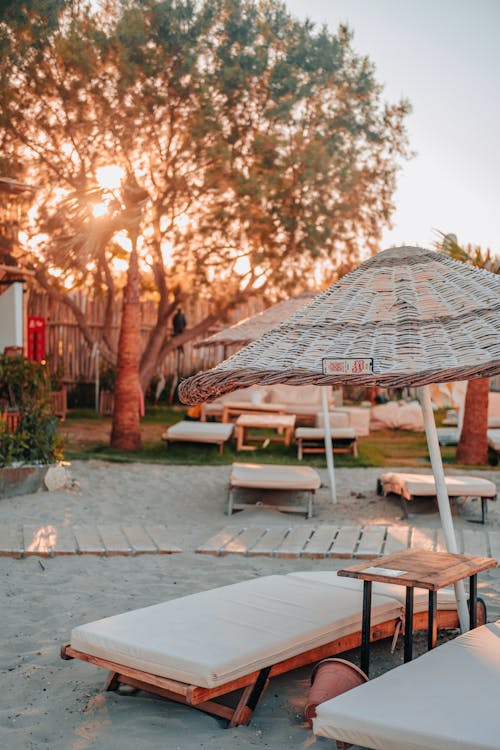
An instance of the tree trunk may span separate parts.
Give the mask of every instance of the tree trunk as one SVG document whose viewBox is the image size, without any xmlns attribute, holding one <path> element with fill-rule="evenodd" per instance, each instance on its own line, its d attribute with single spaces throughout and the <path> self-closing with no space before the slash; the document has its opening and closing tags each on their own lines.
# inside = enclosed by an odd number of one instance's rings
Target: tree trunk
<svg viewBox="0 0 500 750">
<path fill-rule="evenodd" d="M 124 293 L 119 340 L 112 430 L 110 446 L 113 448 L 129 451 L 141 450 L 140 414 L 140 390 L 139 373 L 140 351 L 140 322 L 141 318 L 140 301 L 140 280 L 136 242 L 134 237 L 128 270 L 127 283 Z"/>
<path fill-rule="evenodd" d="M 484 465 L 488 463 L 487 426 L 488 414 L 489 378 L 479 378 L 468 381 L 464 410 L 464 415 L 461 433 L 456 455 L 456 463 L 468 465 Z"/>
</svg>

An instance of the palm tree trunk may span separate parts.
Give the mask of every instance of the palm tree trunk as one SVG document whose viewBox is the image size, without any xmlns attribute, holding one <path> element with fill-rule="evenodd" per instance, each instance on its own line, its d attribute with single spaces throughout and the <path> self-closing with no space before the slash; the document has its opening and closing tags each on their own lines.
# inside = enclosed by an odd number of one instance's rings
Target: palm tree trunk
<svg viewBox="0 0 500 750">
<path fill-rule="evenodd" d="M 468 381 L 464 410 L 464 415 L 461 433 L 456 455 L 456 463 L 468 465 L 484 465 L 488 463 L 487 426 L 488 414 L 489 378 L 479 378 Z"/>
<path fill-rule="evenodd" d="M 139 374 L 140 352 L 140 322 L 141 318 L 140 303 L 140 280 L 136 242 L 136 238 L 132 238 L 133 247 L 130 257 L 126 287 L 124 293 L 118 350 L 117 373 L 111 439 L 110 445 L 113 448 L 129 451 L 141 450 L 140 414 L 140 402 L 139 398 L 140 390 Z"/>
</svg>

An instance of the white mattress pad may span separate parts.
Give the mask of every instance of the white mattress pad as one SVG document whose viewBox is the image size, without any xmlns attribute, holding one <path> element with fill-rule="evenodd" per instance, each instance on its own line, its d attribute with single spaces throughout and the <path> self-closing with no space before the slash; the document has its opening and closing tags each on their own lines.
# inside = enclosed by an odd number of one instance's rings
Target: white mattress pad
<svg viewBox="0 0 500 750">
<path fill-rule="evenodd" d="M 184 420 L 177 423 L 168 428 L 163 435 L 163 439 L 170 440 L 181 440 L 197 442 L 226 440 L 230 438 L 234 429 L 234 425 L 230 423 L 200 422 Z"/>
<path fill-rule="evenodd" d="M 379 677 L 319 705 L 313 727 L 314 734 L 377 750 L 497 750 L 500 746 L 500 712 L 498 706 L 500 678 L 500 620 L 471 631 Z"/>
<path fill-rule="evenodd" d="M 382 475 L 381 480 L 382 484 L 390 483 L 405 489 L 408 494 L 416 496 L 434 496 L 436 493 L 435 479 L 433 475 L 398 472 L 390 472 Z M 445 476 L 447 491 L 450 496 L 465 496 L 494 497 L 497 492 L 495 484 L 487 479 L 468 476 Z"/>
<path fill-rule="evenodd" d="M 349 587 L 293 576 L 272 575 L 202 592 L 110 617 L 74 628 L 71 634 L 71 646 L 77 650 L 150 673 L 201 686 L 214 687 L 361 629 L 362 604 L 360 591 Z M 372 625 L 401 616 L 401 604 L 398 599 L 374 594 L 372 600 Z"/>
<path fill-rule="evenodd" d="M 231 469 L 230 482 L 232 486 L 250 488 L 292 490 L 315 490 L 321 486 L 321 479 L 317 471 L 311 467 L 303 466 L 269 465 L 249 463 L 233 463 Z"/>
</svg>

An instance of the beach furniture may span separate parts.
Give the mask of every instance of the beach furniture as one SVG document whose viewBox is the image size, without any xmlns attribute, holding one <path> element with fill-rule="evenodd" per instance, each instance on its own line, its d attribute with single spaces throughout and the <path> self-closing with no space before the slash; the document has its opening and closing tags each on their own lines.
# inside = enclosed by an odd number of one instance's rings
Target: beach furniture
<svg viewBox="0 0 500 750">
<path fill-rule="evenodd" d="M 408 517 L 408 508 L 406 502 L 421 497 L 436 497 L 436 484 L 433 474 L 419 474 L 399 472 L 390 472 L 382 475 L 377 482 L 377 493 L 385 495 L 392 493 L 399 495 L 401 500 L 404 517 Z M 487 519 L 487 501 L 496 500 L 497 492 L 495 484 L 487 479 L 461 475 L 445 477 L 447 491 L 450 498 L 469 497 L 481 498 L 481 523 L 485 523 Z"/>
<path fill-rule="evenodd" d="M 295 430 L 295 437 L 297 444 L 297 457 L 301 461 L 304 453 L 325 453 L 325 432 L 324 428 L 318 428 L 300 427 Z M 357 439 L 355 429 L 348 427 L 342 428 L 332 428 L 331 433 L 334 453 L 351 453 L 356 457 L 358 454 Z"/>
<path fill-rule="evenodd" d="M 234 428 L 232 424 L 215 423 L 207 422 L 200 422 L 183 420 L 171 426 L 163 433 L 162 438 L 166 445 L 171 442 L 179 441 L 209 443 L 217 444 L 219 447 L 219 453 L 222 454 L 225 442 L 231 438 Z"/>
<path fill-rule="evenodd" d="M 236 433 L 236 451 L 247 450 L 256 450 L 256 443 L 267 444 L 272 441 L 277 442 L 282 442 L 285 446 L 289 446 L 292 440 L 295 424 L 295 415 L 260 413 L 248 413 L 240 415 L 237 419 L 235 427 Z M 254 434 L 256 430 L 273 431 L 273 436 L 270 437 L 265 434 L 258 437 Z"/>
<path fill-rule="evenodd" d="M 488 445 L 492 450 L 500 454 L 500 429 L 488 429 L 487 433 Z"/>
<path fill-rule="evenodd" d="M 500 620 L 470 631 L 381 676 L 318 705 L 313 723 L 313 730 L 316 735 L 336 740 L 339 747 L 349 746 L 341 743 L 349 743 L 377 750 L 498 750 L 500 742 L 500 713 L 498 709 L 498 687 L 500 683 Z"/>
<path fill-rule="evenodd" d="M 61 656 L 65 659 L 76 658 L 107 669 L 110 673 L 105 685 L 105 690 L 117 690 L 121 684 L 145 690 L 227 719 L 229 726 L 248 724 L 269 679 L 275 676 L 359 646 L 361 642 L 362 586 L 360 581 L 337 577 L 333 571 L 264 576 L 190 595 L 92 622 L 73 628 L 69 644 L 62 647 Z M 377 584 L 373 586 L 371 626 L 371 640 L 392 637 L 400 626 L 404 607 L 404 588 Z M 458 620 L 453 593 L 444 591 L 438 597 L 438 620 L 441 627 L 456 627 Z M 414 611 L 414 629 L 425 628 L 427 624 L 427 591 L 416 591 Z M 224 703 L 224 697 L 237 690 L 241 692 L 235 704 Z"/>
<path fill-rule="evenodd" d="M 242 463 L 234 462 L 231 467 L 228 495 L 227 515 L 232 515 L 233 511 L 255 506 L 255 502 L 246 502 L 241 499 L 235 501 L 235 490 L 239 489 L 248 490 L 253 490 L 297 492 L 307 493 L 305 504 L 272 504 L 271 508 L 292 512 L 305 513 L 307 518 L 313 517 L 313 503 L 315 491 L 321 486 L 321 479 L 317 471 L 310 467 L 302 467 L 283 465 L 268 465 L 252 463 Z M 259 501 L 261 507 L 266 504 Z"/>
</svg>

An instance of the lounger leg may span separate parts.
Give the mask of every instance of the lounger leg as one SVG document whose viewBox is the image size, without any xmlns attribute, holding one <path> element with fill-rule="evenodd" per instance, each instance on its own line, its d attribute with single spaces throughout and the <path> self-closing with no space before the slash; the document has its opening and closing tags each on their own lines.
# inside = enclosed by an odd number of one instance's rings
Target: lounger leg
<svg viewBox="0 0 500 750">
<path fill-rule="evenodd" d="M 402 514 L 402 519 L 408 519 L 409 516 L 407 503 L 405 498 L 401 494 L 400 497 L 400 501 L 402 509 L 403 515 Z"/>
<path fill-rule="evenodd" d="M 104 691 L 116 691 L 119 686 L 119 674 L 115 672 L 110 672 L 104 686 Z"/>
<path fill-rule="evenodd" d="M 481 501 L 482 521 L 483 526 L 487 521 L 488 509 L 487 502 L 487 498 L 483 497 L 481 497 Z"/>
<path fill-rule="evenodd" d="M 245 689 L 230 721 L 228 727 L 234 727 L 240 725 L 248 725 L 259 700 L 263 693 L 268 683 L 269 675 L 272 667 L 266 667 L 260 671 L 255 683 Z"/>
<path fill-rule="evenodd" d="M 353 456 L 357 458 L 358 456 L 358 449 L 357 440 L 353 445 L 353 451 L 352 449 L 353 455 Z"/>
<path fill-rule="evenodd" d="M 312 490 L 309 494 L 308 502 L 307 517 L 308 519 L 312 517 L 313 515 L 313 506 L 314 494 L 314 490 Z"/>
<path fill-rule="evenodd" d="M 229 488 L 228 494 L 228 498 L 227 515 L 231 516 L 233 512 L 233 488 L 231 485 Z"/>
<path fill-rule="evenodd" d="M 302 460 L 303 459 L 303 455 L 302 438 L 299 438 L 297 442 L 298 452 L 298 460 Z"/>
</svg>

